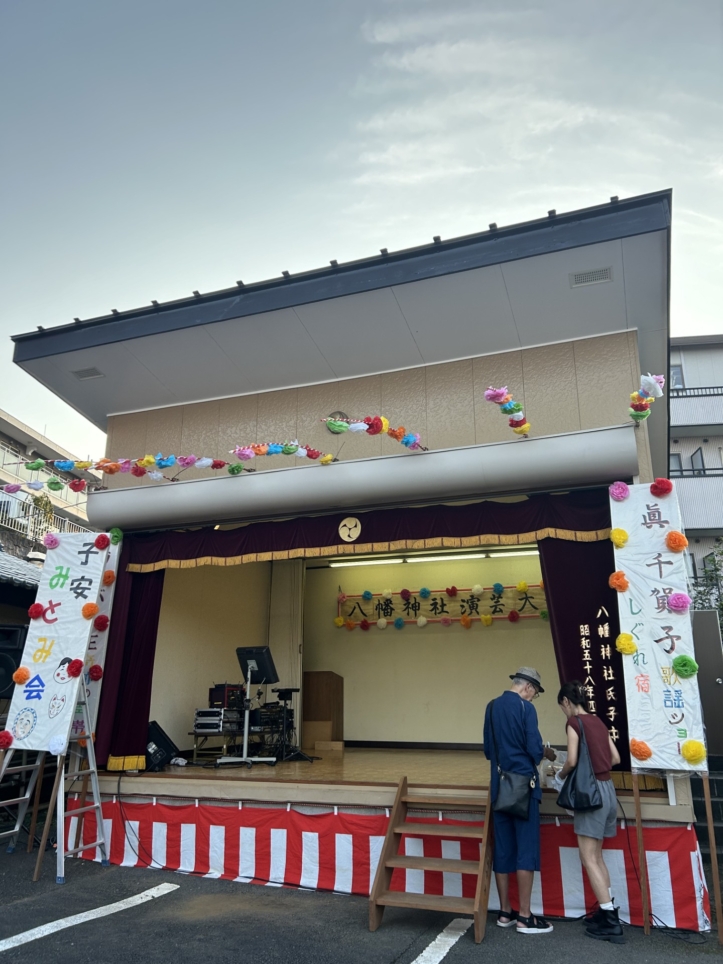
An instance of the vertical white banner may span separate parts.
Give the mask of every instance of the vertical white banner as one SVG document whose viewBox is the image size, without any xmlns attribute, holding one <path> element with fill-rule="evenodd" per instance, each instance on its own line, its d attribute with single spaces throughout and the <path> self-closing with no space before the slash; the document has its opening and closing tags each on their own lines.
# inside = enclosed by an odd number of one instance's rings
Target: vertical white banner
<svg viewBox="0 0 723 964">
<path fill-rule="evenodd" d="M 690 660 L 695 658 L 691 619 L 687 606 L 687 573 L 683 551 L 675 551 L 683 545 L 681 515 L 675 488 L 668 494 L 653 495 L 650 484 L 629 486 L 629 494 L 618 501 L 611 498 L 612 536 L 615 545 L 616 575 L 621 634 L 627 634 L 618 641 L 623 658 L 632 764 L 635 769 L 678 771 L 707 770 L 704 732 L 697 676 Z"/>
<path fill-rule="evenodd" d="M 15 687 L 8 715 L 7 728 L 11 735 L 13 749 L 43 750 L 55 753 L 63 752 L 68 740 L 74 715 L 91 633 L 100 611 L 98 603 L 103 573 L 108 565 L 110 538 L 105 534 L 87 532 L 53 534 L 47 549 L 36 600 L 30 610 L 31 620 L 20 666 L 14 675 L 21 680 Z"/>
<path fill-rule="evenodd" d="M 100 696 L 102 685 L 102 678 L 93 680 L 93 674 L 97 675 L 98 670 L 90 671 L 93 666 L 104 668 L 110 627 L 110 618 L 113 603 L 121 544 L 109 546 L 107 561 L 104 568 L 97 603 L 100 610 L 93 622 L 82 676 L 91 728 L 94 733 L 97 719 Z M 82 732 L 82 715 L 77 709 L 72 727 L 75 733 Z"/>
</svg>

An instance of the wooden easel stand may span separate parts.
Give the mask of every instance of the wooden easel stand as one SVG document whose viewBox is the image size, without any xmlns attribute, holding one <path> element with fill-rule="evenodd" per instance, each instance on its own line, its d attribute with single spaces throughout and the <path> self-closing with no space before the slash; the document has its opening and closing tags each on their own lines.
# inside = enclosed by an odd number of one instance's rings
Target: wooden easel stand
<svg viewBox="0 0 723 964">
<path fill-rule="evenodd" d="M 647 867 L 644 844 L 639 783 L 638 773 L 632 772 L 632 783 L 634 799 L 635 814 L 639 869 L 644 927 L 644 932 L 648 937 L 651 931 L 650 902 L 647 873 Z"/>
<path fill-rule="evenodd" d="M 717 847 L 712 809 L 709 776 L 706 771 L 702 776 L 706 813 L 713 882 L 715 914 L 718 933 L 718 943 L 723 946 L 723 915 L 719 869 L 717 853 Z"/>
</svg>

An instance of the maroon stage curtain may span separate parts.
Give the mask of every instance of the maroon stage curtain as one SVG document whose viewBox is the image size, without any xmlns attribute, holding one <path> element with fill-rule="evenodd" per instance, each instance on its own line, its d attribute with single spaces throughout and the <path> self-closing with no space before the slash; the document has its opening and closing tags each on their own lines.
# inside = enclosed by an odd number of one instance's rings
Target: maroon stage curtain
<svg viewBox="0 0 723 964">
<path fill-rule="evenodd" d="M 121 553 L 119 575 L 116 589 L 96 737 L 96 754 L 99 765 L 106 765 L 113 756 L 121 761 L 109 767 L 116 769 L 135 769 L 131 757 L 145 757 L 146 750 L 156 641 L 162 598 L 165 570 L 141 574 L 130 574 L 126 570 L 130 546 L 124 545 Z"/>
<path fill-rule="evenodd" d="M 382 544 L 396 541 L 486 535 L 509 535 L 528 534 L 529 541 L 544 538 L 542 530 L 564 530 L 570 533 L 597 533 L 611 526 L 607 488 L 572 492 L 562 495 L 538 494 L 520 502 L 508 503 L 489 501 L 459 506 L 438 505 L 416 508 L 387 509 L 358 513 L 362 526 L 359 544 Z M 340 543 L 338 529 L 341 522 L 351 511 L 325 516 L 299 518 L 285 521 L 252 523 L 232 530 L 215 530 L 213 526 L 187 531 L 165 531 L 127 534 L 126 538 L 130 545 L 130 564 L 151 566 L 169 559 L 188 560 L 205 557 L 237 557 L 247 554 L 335 546 Z"/>
<path fill-rule="evenodd" d="M 559 674 L 562 682 L 577 680 L 587 684 L 598 716 L 606 722 L 620 752 L 622 769 L 630 770 L 629 745 L 622 658 L 614 646 L 619 630 L 617 592 L 609 587 L 608 580 L 615 567 L 612 543 L 608 540 L 585 543 L 578 543 L 554 539 L 543 539 L 539 544 L 541 565 Z"/>
</svg>

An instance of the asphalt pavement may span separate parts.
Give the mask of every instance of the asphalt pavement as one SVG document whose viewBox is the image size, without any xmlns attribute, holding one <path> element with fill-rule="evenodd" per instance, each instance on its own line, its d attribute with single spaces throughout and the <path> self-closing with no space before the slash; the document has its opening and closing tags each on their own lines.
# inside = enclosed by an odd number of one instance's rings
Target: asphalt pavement
<svg viewBox="0 0 723 964">
<path fill-rule="evenodd" d="M 0 940 L 65 917 L 92 910 L 137 895 L 166 882 L 179 888 L 155 899 L 0 952 L 1 964 L 218 964 L 412 964 L 453 919 L 453 915 L 387 908 L 381 928 L 373 934 L 368 931 L 368 902 L 365 898 L 233 882 L 143 869 L 108 867 L 81 860 L 67 861 L 65 885 L 56 885 L 53 858 L 48 852 L 42 878 L 36 885 L 31 881 L 36 854 L 0 854 Z M 580 922 L 558 922 L 552 935 L 527 937 L 495 927 L 495 917 L 490 915 L 485 942 L 475 946 L 470 927 L 444 957 L 445 964 L 477 964 L 481 961 L 511 964 L 532 956 L 536 964 L 557 964 L 561 961 L 607 964 L 619 960 L 631 964 L 680 964 L 721 955 L 715 934 L 678 939 L 671 933 L 655 932 L 647 939 L 639 929 L 626 928 L 627 945 L 617 946 L 588 939 Z"/>
</svg>

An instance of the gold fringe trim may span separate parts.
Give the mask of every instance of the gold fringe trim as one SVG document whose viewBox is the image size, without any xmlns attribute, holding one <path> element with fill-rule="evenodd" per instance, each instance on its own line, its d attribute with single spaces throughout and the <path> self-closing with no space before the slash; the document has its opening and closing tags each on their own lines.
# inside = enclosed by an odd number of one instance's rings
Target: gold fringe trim
<svg viewBox="0 0 723 964">
<path fill-rule="evenodd" d="M 142 770 L 146 770 L 146 759 L 145 755 L 129 756 L 122 756 L 118 757 L 110 755 L 108 759 L 106 766 L 107 771 Z"/>
<path fill-rule="evenodd" d="M 225 567 L 257 562 L 280 561 L 302 558 L 320 558 L 330 556 L 343 556 L 406 551 L 420 551 L 445 548 L 471 548 L 485 546 L 512 546 L 529 544 L 545 538 L 551 538 L 575 542 L 592 542 L 603 541 L 609 538 L 610 528 L 587 531 L 548 528 L 511 535 L 489 534 L 464 537 L 441 537 L 428 539 L 359 544 L 348 544 L 255 553 L 227 557 L 207 556 L 186 560 L 168 559 L 146 564 L 128 564 L 127 571 L 133 573 L 146 573 L 166 569 L 191 569 L 207 565 Z"/>
</svg>

